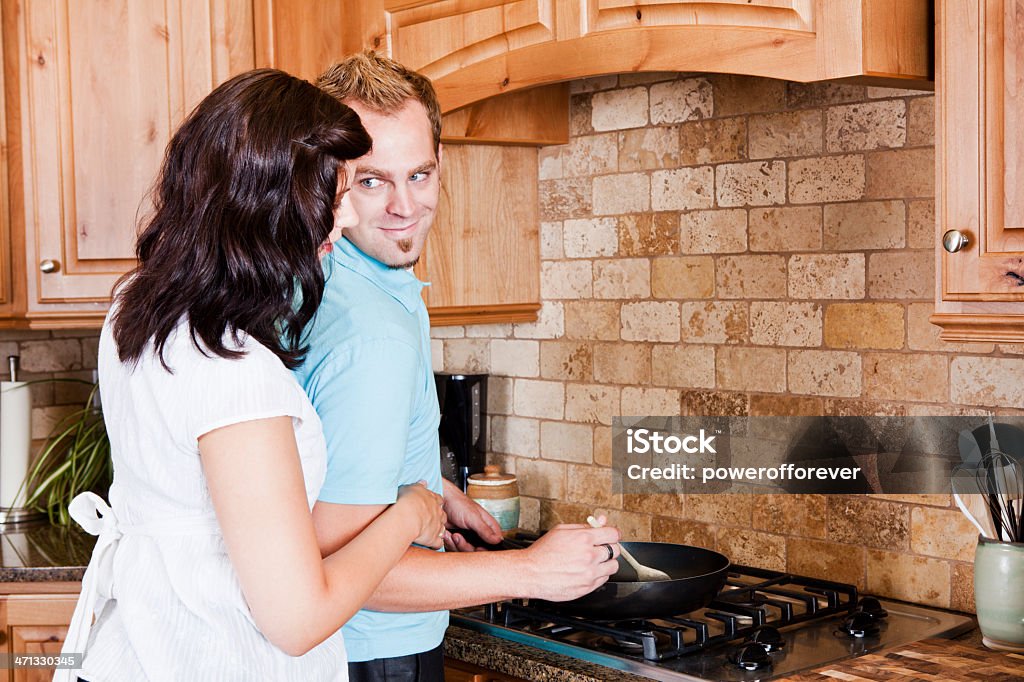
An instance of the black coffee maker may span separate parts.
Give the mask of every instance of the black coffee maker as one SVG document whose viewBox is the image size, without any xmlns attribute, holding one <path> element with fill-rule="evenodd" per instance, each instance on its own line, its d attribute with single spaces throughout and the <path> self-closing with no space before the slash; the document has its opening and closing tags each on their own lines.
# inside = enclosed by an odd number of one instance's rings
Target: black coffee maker
<svg viewBox="0 0 1024 682">
<path fill-rule="evenodd" d="M 442 475 L 465 491 L 469 474 L 482 472 L 485 464 L 486 432 L 487 374 L 458 374 L 434 373 L 441 416 L 439 428 L 441 467 Z"/>
</svg>

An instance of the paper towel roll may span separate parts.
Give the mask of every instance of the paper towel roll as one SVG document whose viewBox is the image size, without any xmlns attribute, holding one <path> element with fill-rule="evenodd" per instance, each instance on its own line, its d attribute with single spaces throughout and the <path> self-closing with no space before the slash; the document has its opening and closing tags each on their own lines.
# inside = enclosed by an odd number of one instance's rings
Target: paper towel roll
<svg viewBox="0 0 1024 682">
<path fill-rule="evenodd" d="M 17 508 L 23 505 L 26 491 L 19 491 L 27 473 L 31 440 L 31 393 L 25 382 L 13 382 L 5 381 L 0 383 L 0 508 Z"/>
</svg>

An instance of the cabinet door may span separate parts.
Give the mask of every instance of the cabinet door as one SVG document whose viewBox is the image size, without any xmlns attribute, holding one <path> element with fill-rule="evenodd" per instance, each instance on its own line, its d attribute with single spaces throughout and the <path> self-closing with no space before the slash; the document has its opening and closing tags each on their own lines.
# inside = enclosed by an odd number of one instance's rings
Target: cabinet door
<svg viewBox="0 0 1024 682">
<path fill-rule="evenodd" d="M 8 191 L 9 185 L 9 141 L 7 130 L 5 97 L 6 83 L 4 76 L 5 51 L 4 46 L 0 44 L 0 315 L 12 313 L 14 304 L 11 247 L 10 204 Z M 2 26 L 4 7 L 0 5 L 0 26 Z"/>
<path fill-rule="evenodd" d="M 252 0 L 255 30 L 255 57 L 257 66 L 277 68 L 312 82 L 316 77 L 348 51 L 344 47 L 346 33 L 359 26 L 361 12 L 370 10 L 367 2 L 311 2 L 307 0 Z"/>
<path fill-rule="evenodd" d="M 442 191 L 434 225 L 416 272 L 420 278 L 432 284 L 424 290 L 432 325 L 535 321 L 540 305 L 540 259 L 537 184 L 537 149 L 529 147 L 461 145 L 451 144 L 444 148 L 442 164 Z"/>
<path fill-rule="evenodd" d="M 152 209 L 148 198 L 167 143 L 176 126 L 201 98 L 229 76 L 253 66 L 251 0 L 20 0 L 10 0 L 3 9 L 15 13 L 8 39 L 16 40 L 20 62 L 16 66 L 21 123 L 25 242 L 29 317 L 42 317 L 74 311 L 103 315 L 113 282 L 134 265 L 133 251 L 137 223 Z"/>
<path fill-rule="evenodd" d="M 1024 340 L 1024 251 L 1024 140 L 1019 133 L 1024 122 L 1024 23 L 1020 22 L 1024 0 L 948 0 L 939 4 L 937 85 L 938 135 L 938 235 L 957 229 L 969 238 L 966 246 L 952 253 L 939 248 L 939 286 L 935 322 L 945 327 L 943 338 L 962 339 Z"/>
<path fill-rule="evenodd" d="M 60 653 L 67 633 L 67 626 L 11 626 L 10 630 L 11 652 L 33 655 L 56 655 Z M 55 668 L 15 668 L 13 672 L 13 682 L 47 682 L 52 679 Z"/>
<path fill-rule="evenodd" d="M 77 600 L 77 595 L 70 594 L 50 595 L 21 594 L 4 597 L 4 609 L 6 613 L 5 642 L 2 650 L 9 654 L 55 655 L 60 653 Z M 19 668 L 11 670 L 13 682 L 40 682 L 52 680 L 54 669 Z"/>
</svg>

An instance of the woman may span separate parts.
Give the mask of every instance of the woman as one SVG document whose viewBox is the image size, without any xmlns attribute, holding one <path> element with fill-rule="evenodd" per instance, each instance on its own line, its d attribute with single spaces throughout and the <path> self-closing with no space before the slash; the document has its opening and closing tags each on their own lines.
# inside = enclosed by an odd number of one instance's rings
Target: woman
<svg viewBox="0 0 1024 682">
<path fill-rule="evenodd" d="M 312 85 L 275 70 L 258 70 L 239 75 L 214 90 L 182 124 L 169 144 L 156 192 L 155 213 L 137 242 L 138 267 L 121 284 L 99 340 L 99 377 L 114 467 L 109 507 L 89 493 L 71 503 L 74 518 L 99 537 L 64 651 L 85 653 L 81 677 L 87 680 L 345 680 L 345 646 L 338 628 L 358 609 L 412 542 L 439 547 L 444 526 L 441 498 L 420 485 L 403 487 L 396 502 L 345 547 L 321 559 L 310 514 L 325 472 L 325 447 L 319 419 L 289 370 L 302 362 L 301 334 L 319 304 L 325 281 L 318 256 L 357 218 L 346 195 L 353 171 L 347 161 L 367 153 L 371 141 L 353 112 Z"/>
</svg>

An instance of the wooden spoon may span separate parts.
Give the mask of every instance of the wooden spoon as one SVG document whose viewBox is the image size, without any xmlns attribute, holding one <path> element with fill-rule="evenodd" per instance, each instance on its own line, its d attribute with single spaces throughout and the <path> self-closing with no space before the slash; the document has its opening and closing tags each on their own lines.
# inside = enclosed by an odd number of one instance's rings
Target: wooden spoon
<svg viewBox="0 0 1024 682">
<path fill-rule="evenodd" d="M 663 571 L 646 566 L 640 563 L 627 551 L 625 547 L 619 544 L 621 556 L 636 571 L 638 580 L 642 582 L 653 581 L 670 580 L 672 577 Z M 604 526 L 592 515 L 587 517 L 587 522 L 591 527 L 598 528 Z"/>
<path fill-rule="evenodd" d="M 980 534 L 989 539 L 995 539 L 995 531 L 991 524 L 991 518 L 987 516 L 988 511 L 981 495 L 973 494 L 968 494 L 961 496 L 958 492 L 954 492 L 954 499 L 957 506 L 979 531 Z"/>
</svg>

